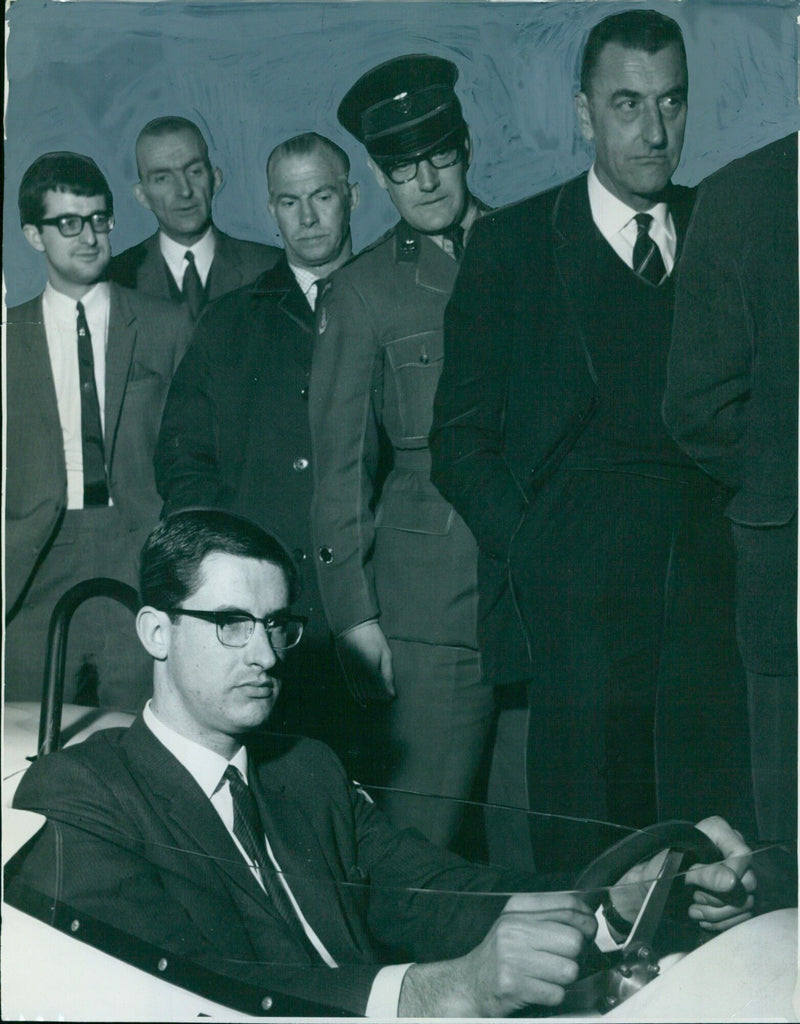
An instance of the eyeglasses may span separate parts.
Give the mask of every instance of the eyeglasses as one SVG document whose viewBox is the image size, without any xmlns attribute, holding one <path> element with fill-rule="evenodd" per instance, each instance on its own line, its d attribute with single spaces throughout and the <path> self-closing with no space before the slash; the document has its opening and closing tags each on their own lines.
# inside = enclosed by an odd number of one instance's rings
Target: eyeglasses
<svg viewBox="0 0 800 1024">
<path fill-rule="evenodd" d="M 45 218 L 39 222 L 40 226 L 53 225 L 57 227 L 61 235 L 65 237 L 75 237 L 81 234 L 86 223 L 90 223 L 93 231 L 100 234 L 107 234 L 114 228 L 114 215 L 104 212 L 97 211 L 85 216 L 74 214 L 65 214 L 57 217 Z"/>
<path fill-rule="evenodd" d="M 167 610 L 169 614 L 187 616 L 215 623 L 218 642 L 227 647 L 245 647 L 253 635 L 256 623 L 260 622 L 264 627 L 271 645 L 275 652 L 281 652 L 295 647 L 299 642 L 308 619 L 305 617 L 282 613 L 259 619 L 245 612 L 205 611 L 175 607 Z"/>
<path fill-rule="evenodd" d="M 444 149 L 422 156 L 418 160 L 383 166 L 382 170 L 394 184 L 402 184 L 410 182 L 417 176 L 419 165 L 424 160 L 429 162 L 435 169 L 440 170 L 455 165 L 462 159 L 463 150 L 461 145 Z"/>
</svg>

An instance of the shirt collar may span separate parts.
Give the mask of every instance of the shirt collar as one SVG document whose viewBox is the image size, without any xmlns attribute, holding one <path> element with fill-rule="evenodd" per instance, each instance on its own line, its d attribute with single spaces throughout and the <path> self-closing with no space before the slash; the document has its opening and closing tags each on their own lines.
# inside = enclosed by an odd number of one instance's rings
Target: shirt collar
<svg viewBox="0 0 800 1024">
<path fill-rule="evenodd" d="M 47 302 L 50 308 L 57 316 L 67 318 L 74 318 L 78 301 L 82 303 L 87 316 L 97 314 L 110 306 L 110 288 L 108 282 L 98 282 L 79 300 L 70 297 L 59 291 L 48 281 L 44 290 L 43 297 Z"/>
<path fill-rule="evenodd" d="M 314 307 L 314 303 L 309 300 L 309 293 L 312 287 L 319 279 L 318 275 L 307 269 L 289 263 L 289 266 L 299 286 L 312 308 Z"/>
<path fill-rule="evenodd" d="M 149 699 L 143 711 L 143 720 L 153 734 L 189 772 L 209 799 L 218 788 L 228 764 L 234 765 L 242 774 L 243 778 L 247 780 L 248 761 L 246 748 L 242 745 L 232 759 L 228 762 L 224 757 L 177 732 L 156 716 Z"/>
<path fill-rule="evenodd" d="M 593 220 L 604 237 L 609 238 L 623 230 L 638 212 L 615 196 L 601 183 L 596 174 L 594 164 L 588 174 L 588 192 Z M 669 210 L 665 201 L 656 204 L 647 211 L 666 233 L 670 230 L 668 219 Z"/>
<path fill-rule="evenodd" d="M 168 266 L 176 278 L 181 278 L 185 267 L 185 255 L 187 251 L 191 250 L 195 258 L 195 264 L 202 280 L 207 275 L 214 257 L 216 240 L 214 235 L 213 226 L 211 224 L 205 234 L 196 242 L 190 246 L 177 242 L 159 230 L 159 244 L 160 250 Z"/>
</svg>

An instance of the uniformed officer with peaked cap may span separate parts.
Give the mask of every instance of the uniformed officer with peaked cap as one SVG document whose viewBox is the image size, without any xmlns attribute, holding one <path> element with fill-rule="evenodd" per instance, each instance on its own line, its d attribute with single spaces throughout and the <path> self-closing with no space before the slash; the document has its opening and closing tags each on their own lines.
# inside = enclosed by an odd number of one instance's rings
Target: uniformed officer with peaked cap
<svg viewBox="0 0 800 1024">
<path fill-rule="evenodd" d="M 318 305 L 317 336 L 310 388 L 310 406 L 316 480 L 312 516 L 320 591 L 355 696 L 370 705 L 370 728 L 386 756 L 387 775 L 381 780 L 393 787 L 462 799 L 470 796 L 493 714 L 493 693 L 481 680 L 476 637 L 476 545 L 466 525 L 430 483 L 427 439 L 443 356 L 442 317 L 457 274 L 464 238 L 484 208 L 469 192 L 466 181 L 471 139 L 453 88 L 459 73 L 450 61 L 430 55 L 408 55 L 385 62 L 362 76 L 340 102 L 339 121 L 367 147 L 370 168 L 402 217 L 397 225 L 333 275 Z M 387 798 L 386 809 L 399 825 L 415 825 L 436 843 L 451 844 L 461 817 L 456 801 L 418 800 Z M 381 488 L 379 460 L 383 437 L 391 446 L 391 468 Z"/>
</svg>

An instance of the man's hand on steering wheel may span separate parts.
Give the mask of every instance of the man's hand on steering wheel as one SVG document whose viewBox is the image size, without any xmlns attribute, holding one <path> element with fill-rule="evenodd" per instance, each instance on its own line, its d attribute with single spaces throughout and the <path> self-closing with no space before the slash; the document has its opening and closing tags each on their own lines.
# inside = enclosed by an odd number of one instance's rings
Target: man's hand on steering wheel
<svg viewBox="0 0 800 1024">
<path fill-rule="evenodd" d="M 702 929 L 714 932 L 727 930 L 752 916 L 756 878 L 750 866 L 752 852 L 739 833 L 720 817 L 715 816 L 702 820 L 696 827 L 707 835 L 720 851 L 724 861 L 711 864 L 697 864 L 686 873 L 684 881 L 686 885 L 696 887 L 688 914 Z M 634 921 L 651 882 L 657 877 L 665 856 L 663 852 L 629 870 L 611 890 L 611 901 L 615 912 L 630 923 Z M 741 882 L 747 896 L 745 901 L 726 902 L 725 896 L 737 887 L 737 881 Z"/>
</svg>

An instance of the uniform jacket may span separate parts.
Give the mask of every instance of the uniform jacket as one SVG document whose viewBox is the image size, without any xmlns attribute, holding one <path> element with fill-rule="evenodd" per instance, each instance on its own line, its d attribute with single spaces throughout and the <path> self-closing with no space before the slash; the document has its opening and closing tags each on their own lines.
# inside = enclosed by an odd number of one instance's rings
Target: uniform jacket
<svg viewBox="0 0 800 1024">
<path fill-rule="evenodd" d="M 281 256 L 282 250 L 276 247 L 233 238 L 214 227 L 216 245 L 214 257 L 206 285 L 208 301 L 212 301 L 226 293 L 250 283 L 260 274 L 274 265 Z M 159 248 L 158 232 L 114 257 L 110 266 L 110 278 L 123 286 L 166 299 L 174 299 L 174 283 Z"/>
<path fill-rule="evenodd" d="M 105 447 L 111 496 L 130 530 L 149 529 L 158 519 L 159 508 L 152 463 L 161 414 L 170 379 L 188 343 L 190 326 L 183 310 L 112 284 L 107 347 L 105 412 Z M 12 612 L 31 578 L 37 561 L 54 532 L 66 505 L 66 470 L 61 428 L 40 297 L 8 310 L 7 367 L 6 588 L 7 609 Z"/>
<path fill-rule="evenodd" d="M 167 966 L 161 975 L 170 981 L 169 952 L 180 954 L 217 972 L 259 985 L 251 1013 L 268 993 L 278 1013 L 282 994 L 342 1007 L 348 1014 L 363 1014 L 373 980 L 381 964 L 461 956 L 481 940 L 507 897 L 431 897 L 401 891 L 410 886 L 459 892 L 497 890 L 517 879 L 488 868 L 480 869 L 427 843 L 415 832 L 397 832 L 366 797 L 349 783 L 341 766 L 327 747 L 314 741 L 262 736 L 248 743 L 250 781 L 272 849 L 307 920 L 339 964 L 339 969 L 313 965 L 255 880 L 217 814 L 192 777 L 138 718 L 128 730 L 114 729 L 95 734 L 88 741 L 37 761 L 27 772 L 16 793 L 14 805 L 48 815 L 48 828 L 15 877 L 6 879 L 6 899 L 20 903 L 31 890 L 52 897 L 53 832 L 60 832 L 60 895 L 70 919 L 86 914 L 154 944 L 154 960 L 166 954 Z"/>
<path fill-rule="evenodd" d="M 312 634 L 328 637 L 312 567 L 309 518 L 312 495 L 311 440 L 308 419 L 308 390 L 314 335 L 314 315 L 284 257 L 252 284 L 227 295 L 206 309 L 197 324 L 189 351 L 176 374 L 167 399 L 155 460 L 157 485 L 167 511 L 197 505 L 219 507 L 248 516 L 279 537 L 292 552 L 304 583 L 301 613 L 313 615 Z"/>
<path fill-rule="evenodd" d="M 591 280 L 592 239 L 595 234 L 585 174 L 550 191 L 495 212 L 477 221 L 445 318 L 445 364 L 436 398 L 431 442 L 433 483 L 466 520 L 479 545 L 479 634 L 503 654 L 504 664 L 484 666 L 489 675 L 518 677 L 530 674 L 509 576 L 509 549 L 524 516 L 536 516 L 536 497 L 581 434 L 598 404 L 598 385 L 585 332 L 584 310 L 595 300 L 585 283 Z M 674 187 L 669 200 L 679 239 L 683 238 L 694 192 Z"/>
<path fill-rule="evenodd" d="M 318 331 L 311 382 L 310 406 L 316 480 L 312 519 L 319 583 L 328 617 L 335 635 L 362 621 L 380 616 L 385 634 L 403 639 L 475 647 L 475 545 L 457 514 L 430 483 L 428 441 L 433 401 L 443 359 L 442 318 L 459 266 L 431 240 L 402 223 L 333 275 L 318 305 Z M 381 485 L 386 468 L 381 455 L 388 453 L 389 475 Z"/>
</svg>

